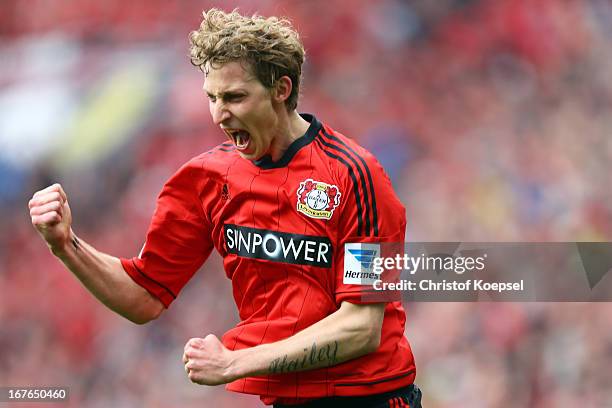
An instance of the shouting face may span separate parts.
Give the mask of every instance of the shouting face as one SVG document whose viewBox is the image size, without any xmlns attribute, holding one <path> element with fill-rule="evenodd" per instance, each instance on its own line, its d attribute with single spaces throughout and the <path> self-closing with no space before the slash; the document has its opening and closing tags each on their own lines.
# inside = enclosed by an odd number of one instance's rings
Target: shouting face
<svg viewBox="0 0 612 408">
<path fill-rule="evenodd" d="M 209 106 L 214 123 L 222 129 L 233 143 L 242 157 L 249 160 L 257 160 L 270 153 L 278 124 L 278 104 L 275 100 L 273 94 L 274 90 L 267 89 L 261 83 L 250 71 L 248 64 L 235 61 L 218 65 L 208 66 L 204 88 L 209 100 Z"/>
</svg>

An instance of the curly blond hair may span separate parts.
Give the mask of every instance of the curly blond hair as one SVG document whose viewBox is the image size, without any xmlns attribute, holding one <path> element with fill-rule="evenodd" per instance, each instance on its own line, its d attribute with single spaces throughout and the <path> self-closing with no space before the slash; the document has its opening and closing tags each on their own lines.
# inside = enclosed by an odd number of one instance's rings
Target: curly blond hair
<svg viewBox="0 0 612 408">
<path fill-rule="evenodd" d="M 298 34 L 288 20 L 275 17 L 266 18 L 258 15 L 244 16 L 238 13 L 236 9 L 229 13 L 214 8 L 203 12 L 203 20 L 198 30 L 189 33 L 191 63 L 206 72 L 206 65 L 219 65 L 232 61 L 244 61 L 250 63 L 256 77 L 266 88 L 271 89 L 279 78 L 287 75 L 292 80 L 292 91 L 285 103 L 289 112 L 297 108 L 302 66 L 305 58 L 305 51 Z"/>
</svg>

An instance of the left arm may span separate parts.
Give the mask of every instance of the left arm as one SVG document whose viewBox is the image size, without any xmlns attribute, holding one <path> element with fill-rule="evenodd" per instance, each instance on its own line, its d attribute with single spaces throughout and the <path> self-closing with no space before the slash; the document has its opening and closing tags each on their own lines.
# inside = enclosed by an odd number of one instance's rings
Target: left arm
<svg viewBox="0 0 612 408">
<path fill-rule="evenodd" d="M 196 338 L 189 340 L 186 345 L 183 360 L 189 379 L 193 382 L 205 385 L 217 385 L 231 382 L 242 377 L 303 371 L 336 365 L 375 351 L 379 346 L 384 315 L 385 303 L 367 304 L 361 305 L 343 302 L 338 310 L 316 323 L 288 338 L 277 342 L 265 344 L 250 348 L 233 351 L 224 347 L 217 337 L 211 334 L 202 339 Z"/>
</svg>

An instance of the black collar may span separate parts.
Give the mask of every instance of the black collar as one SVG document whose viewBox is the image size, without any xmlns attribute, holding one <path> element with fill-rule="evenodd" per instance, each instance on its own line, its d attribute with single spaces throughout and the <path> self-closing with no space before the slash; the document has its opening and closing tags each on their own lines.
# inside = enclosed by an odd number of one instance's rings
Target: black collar
<svg viewBox="0 0 612 408">
<path fill-rule="evenodd" d="M 322 124 L 318 121 L 314 115 L 308 114 L 300 114 L 301 117 L 311 124 L 304 135 L 292 142 L 281 158 L 277 162 L 273 162 L 270 155 L 267 155 L 258 160 L 252 161 L 255 165 L 263 169 L 270 169 L 286 167 L 298 151 L 305 146 L 311 143 L 322 128 Z"/>
</svg>

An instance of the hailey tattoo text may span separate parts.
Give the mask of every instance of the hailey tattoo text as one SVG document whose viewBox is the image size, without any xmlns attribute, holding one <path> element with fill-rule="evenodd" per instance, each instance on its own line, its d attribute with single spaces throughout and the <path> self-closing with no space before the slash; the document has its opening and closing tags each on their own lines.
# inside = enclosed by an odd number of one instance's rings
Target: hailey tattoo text
<svg viewBox="0 0 612 408">
<path fill-rule="evenodd" d="M 286 353 L 283 357 L 276 358 L 270 363 L 269 370 L 269 374 L 276 374 L 292 372 L 298 370 L 303 370 L 311 368 L 320 363 L 325 363 L 325 366 L 334 366 L 337 362 L 338 342 L 334 340 L 334 342 L 325 346 L 318 348 L 315 342 L 310 348 L 303 348 L 304 355 L 291 360 Z"/>
</svg>

